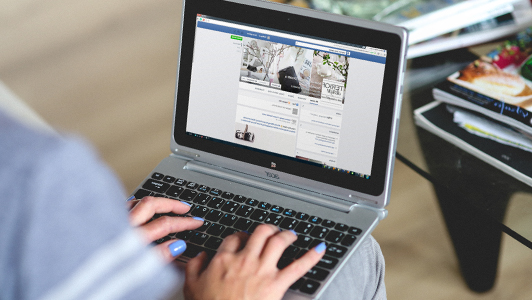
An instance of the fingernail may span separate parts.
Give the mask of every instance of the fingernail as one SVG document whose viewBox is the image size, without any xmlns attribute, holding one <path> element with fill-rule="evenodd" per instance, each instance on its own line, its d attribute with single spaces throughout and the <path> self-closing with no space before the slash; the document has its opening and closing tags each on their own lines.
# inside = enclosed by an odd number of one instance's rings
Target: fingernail
<svg viewBox="0 0 532 300">
<path fill-rule="evenodd" d="M 135 196 L 133 195 L 129 197 L 126 201 L 130 201 L 135 199 Z"/>
<path fill-rule="evenodd" d="M 316 252 L 321 254 L 322 252 L 326 250 L 326 246 L 325 242 L 323 242 L 319 244 L 314 248 Z"/>
<path fill-rule="evenodd" d="M 190 207 L 192 205 L 184 201 L 179 201 L 182 203 Z"/>
<path fill-rule="evenodd" d="M 288 231 L 292 232 L 296 237 L 297 235 L 297 234 L 294 230 L 291 229 Z"/>
<path fill-rule="evenodd" d="M 249 235 L 250 233 L 247 231 L 241 231 Z"/>
<path fill-rule="evenodd" d="M 202 222 L 206 221 L 202 218 L 198 217 L 192 217 L 192 219 L 197 220 Z"/>
<path fill-rule="evenodd" d="M 173 257 L 175 257 L 183 253 L 186 249 L 186 245 L 185 241 L 181 240 L 177 240 L 168 246 L 171 253 Z"/>
</svg>

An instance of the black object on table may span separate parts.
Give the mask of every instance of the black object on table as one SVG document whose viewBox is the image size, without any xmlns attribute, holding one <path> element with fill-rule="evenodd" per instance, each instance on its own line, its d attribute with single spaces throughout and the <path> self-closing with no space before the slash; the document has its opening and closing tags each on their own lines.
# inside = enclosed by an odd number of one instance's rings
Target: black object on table
<svg viewBox="0 0 532 300">
<path fill-rule="evenodd" d="M 426 166 L 420 166 L 419 158 L 401 155 L 400 139 L 398 148 L 397 158 L 405 163 L 432 183 L 450 236 L 456 253 L 462 275 L 470 289 L 477 292 L 489 291 L 495 284 L 500 251 L 502 232 L 506 233 L 526 246 L 532 249 L 532 243 L 528 237 L 524 237 L 505 224 L 505 216 L 510 198 L 516 192 L 532 193 L 532 187 L 527 185 L 424 129 L 417 127 L 415 129 Z M 459 70 L 476 58 L 465 49 L 422 58 L 411 62 L 406 77 L 406 90 L 404 101 L 408 101 L 412 110 L 433 101 L 432 88 L 436 83 L 444 79 L 453 72 Z"/>
</svg>

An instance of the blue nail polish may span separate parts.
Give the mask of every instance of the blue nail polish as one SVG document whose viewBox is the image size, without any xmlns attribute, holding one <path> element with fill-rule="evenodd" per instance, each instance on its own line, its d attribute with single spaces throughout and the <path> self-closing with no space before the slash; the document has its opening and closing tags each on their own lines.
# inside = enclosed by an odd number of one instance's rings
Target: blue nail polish
<svg viewBox="0 0 532 300">
<path fill-rule="evenodd" d="M 319 244 L 314 248 L 317 253 L 321 253 L 326 250 L 326 244 L 323 242 Z"/>
<path fill-rule="evenodd" d="M 192 205 L 184 201 L 179 201 L 182 203 L 190 207 Z"/>
<path fill-rule="evenodd" d="M 185 241 L 181 240 L 177 240 L 168 246 L 171 253 L 173 257 L 175 257 L 183 253 L 186 249 L 186 245 Z"/>
<path fill-rule="evenodd" d="M 135 196 L 133 195 L 129 197 L 126 201 L 130 201 L 135 199 Z"/>
<path fill-rule="evenodd" d="M 204 222 L 205 220 L 203 218 L 197 217 L 192 217 L 192 219 Z"/>
<path fill-rule="evenodd" d="M 294 230 L 291 229 L 288 231 L 292 232 L 296 237 L 297 235 L 297 234 Z"/>
</svg>

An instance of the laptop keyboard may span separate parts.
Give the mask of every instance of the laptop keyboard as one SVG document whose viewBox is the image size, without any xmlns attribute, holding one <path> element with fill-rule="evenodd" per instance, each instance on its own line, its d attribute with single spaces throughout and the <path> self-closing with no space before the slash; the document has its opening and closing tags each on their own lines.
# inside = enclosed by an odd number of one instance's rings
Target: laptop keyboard
<svg viewBox="0 0 532 300">
<path fill-rule="evenodd" d="M 252 233 L 257 226 L 263 223 L 272 224 L 286 230 L 294 230 L 298 235 L 297 240 L 285 250 L 277 265 L 281 269 L 287 266 L 294 260 L 302 256 L 310 249 L 324 241 L 327 246 L 326 253 L 320 261 L 303 277 L 293 284 L 290 289 L 313 295 L 318 288 L 348 251 L 362 231 L 358 228 L 349 226 L 302 212 L 261 201 L 203 185 L 159 173 L 153 173 L 150 179 L 146 180 L 141 188 L 134 193 L 136 199 L 141 199 L 146 196 L 154 196 L 170 198 L 183 201 L 191 204 L 191 208 L 187 215 L 199 217 L 206 220 L 200 228 L 171 234 L 156 241 L 158 244 L 173 238 L 181 239 L 187 241 L 187 250 L 181 255 L 191 259 L 204 250 L 212 258 L 225 237 L 239 231 L 245 231 Z M 154 215 L 154 219 L 163 215 Z"/>
</svg>

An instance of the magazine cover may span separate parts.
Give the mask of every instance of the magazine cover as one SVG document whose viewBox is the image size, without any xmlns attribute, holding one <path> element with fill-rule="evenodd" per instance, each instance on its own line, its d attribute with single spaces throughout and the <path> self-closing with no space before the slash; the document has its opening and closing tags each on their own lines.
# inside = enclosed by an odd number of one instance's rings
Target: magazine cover
<svg viewBox="0 0 532 300">
<path fill-rule="evenodd" d="M 515 38 L 504 42 L 499 47 L 488 54 L 474 61 L 462 70 L 451 75 L 434 89 L 434 99 L 447 102 L 480 112 L 495 119 L 523 129 L 532 133 L 532 26 L 514 36 Z"/>
</svg>

